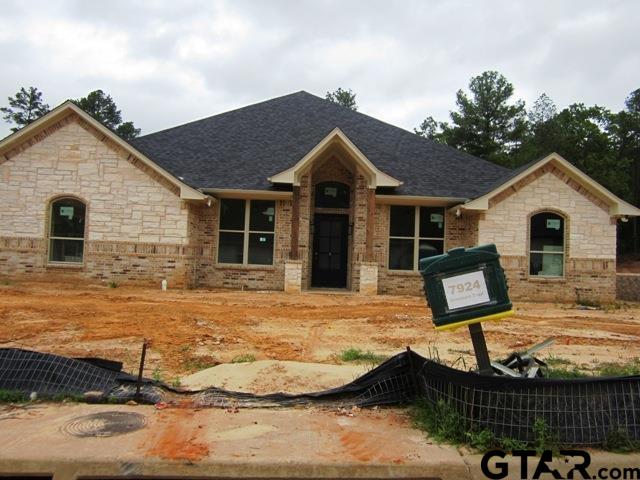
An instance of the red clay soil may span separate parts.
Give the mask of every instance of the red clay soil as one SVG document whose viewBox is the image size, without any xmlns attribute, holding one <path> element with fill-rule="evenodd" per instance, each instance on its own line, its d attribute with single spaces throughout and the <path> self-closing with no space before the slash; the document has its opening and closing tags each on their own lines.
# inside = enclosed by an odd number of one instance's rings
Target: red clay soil
<svg viewBox="0 0 640 480">
<path fill-rule="evenodd" d="M 14 282 L 0 287 L 0 345 L 33 349 L 72 356 L 98 356 L 123 361 L 127 370 L 136 371 L 143 338 L 151 340 L 145 375 L 161 374 L 165 381 L 219 363 L 231 361 L 240 354 L 253 354 L 256 358 L 329 363 L 339 363 L 339 352 L 351 347 L 391 355 L 410 345 L 419 353 L 458 362 L 460 368 L 470 367 L 474 362 L 468 332 L 463 328 L 453 332 L 435 332 L 425 300 L 420 297 L 305 293 L 296 295 L 282 293 L 197 290 L 172 290 L 165 292 L 155 289 L 125 286 L 110 288 L 105 286 Z M 640 304 L 631 304 L 609 310 L 578 310 L 575 306 L 516 302 L 516 317 L 497 323 L 484 324 L 491 355 L 498 357 L 529 346 L 553 335 L 558 342 L 548 352 L 581 364 L 626 360 L 640 355 Z"/>
</svg>

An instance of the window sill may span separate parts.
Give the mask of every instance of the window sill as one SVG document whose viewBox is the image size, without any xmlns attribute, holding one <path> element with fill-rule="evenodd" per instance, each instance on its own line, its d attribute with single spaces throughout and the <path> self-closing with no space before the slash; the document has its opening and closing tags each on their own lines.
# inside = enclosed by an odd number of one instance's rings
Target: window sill
<svg viewBox="0 0 640 480">
<path fill-rule="evenodd" d="M 45 268 L 54 270 L 55 269 L 76 270 L 80 270 L 84 269 L 84 263 L 82 262 L 77 263 L 65 262 L 48 262 Z"/>
<path fill-rule="evenodd" d="M 275 265 L 264 265 L 240 264 L 220 263 L 216 263 L 214 268 L 237 270 L 259 270 L 270 271 L 275 270 Z"/>
<path fill-rule="evenodd" d="M 567 279 L 563 275 L 562 277 L 548 276 L 536 276 L 530 275 L 527 277 L 529 281 L 544 283 L 566 283 Z"/>
<path fill-rule="evenodd" d="M 421 272 L 414 270 L 396 270 L 388 269 L 387 271 L 389 275 L 396 276 L 419 276 Z"/>
</svg>

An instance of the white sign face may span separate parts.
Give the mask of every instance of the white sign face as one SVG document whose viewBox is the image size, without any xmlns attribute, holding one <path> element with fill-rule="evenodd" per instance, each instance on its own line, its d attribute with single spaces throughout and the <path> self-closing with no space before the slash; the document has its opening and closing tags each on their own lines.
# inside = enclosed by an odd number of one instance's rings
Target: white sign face
<svg viewBox="0 0 640 480">
<path fill-rule="evenodd" d="M 482 271 L 477 271 L 443 279 L 442 281 L 449 310 L 453 310 L 461 308 L 485 303 L 490 301 L 484 275 Z"/>
</svg>

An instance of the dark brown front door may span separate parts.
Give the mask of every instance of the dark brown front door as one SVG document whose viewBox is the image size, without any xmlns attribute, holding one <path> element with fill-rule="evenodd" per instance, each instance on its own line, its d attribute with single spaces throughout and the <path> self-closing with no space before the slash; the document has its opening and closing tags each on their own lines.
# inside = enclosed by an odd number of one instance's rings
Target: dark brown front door
<svg viewBox="0 0 640 480">
<path fill-rule="evenodd" d="M 314 220 L 313 264 L 312 269 L 312 286 L 319 287 L 343 288 L 347 286 L 348 238 L 348 215 L 316 214 Z"/>
</svg>

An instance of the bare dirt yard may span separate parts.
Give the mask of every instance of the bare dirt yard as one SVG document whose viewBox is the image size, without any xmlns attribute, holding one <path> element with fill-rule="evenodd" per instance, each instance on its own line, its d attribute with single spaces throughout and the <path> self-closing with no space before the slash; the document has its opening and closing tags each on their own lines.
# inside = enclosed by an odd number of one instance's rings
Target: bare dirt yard
<svg viewBox="0 0 640 480">
<path fill-rule="evenodd" d="M 473 367 L 474 359 L 468 331 L 464 328 L 449 332 L 435 332 L 423 297 L 369 296 L 329 293 L 286 294 L 281 292 L 252 292 L 197 290 L 168 290 L 123 286 L 113 288 L 91 285 L 8 282 L 0 287 L 0 347 L 18 347 L 71 356 L 98 356 L 122 361 L 127 371 L 136 371 L 143 338 L 152 340 L 144 375 L 167 379 L 185 376 L 219 363 L 229 363 L 244 355 L 260 360 L 284 360 L 330 364 L 342 364 L 340 353 L 352 347 L 384 355 L 393 355 L 409 345 L 423 356 L 437 356 L 463 369 Z M 553 354 L 585 367 L 604 362 L 626 362 L 640 355 L 640 304 L 624 304 L 597 310 L 583 310 L 572 304 L 515 303 L 516 316 L 501 322 L 483 324 L 492 357 L 500 358 L 513 351 L 522 350 L 549 337 L 557 339 L 555 345 L 541 354 L 543 358 Z M 264 361 L 266 377 L 278 377 L 284 367 Z M 252 385 L 257 392 L 280 389 L 282 384 Z"/>
</svg>

